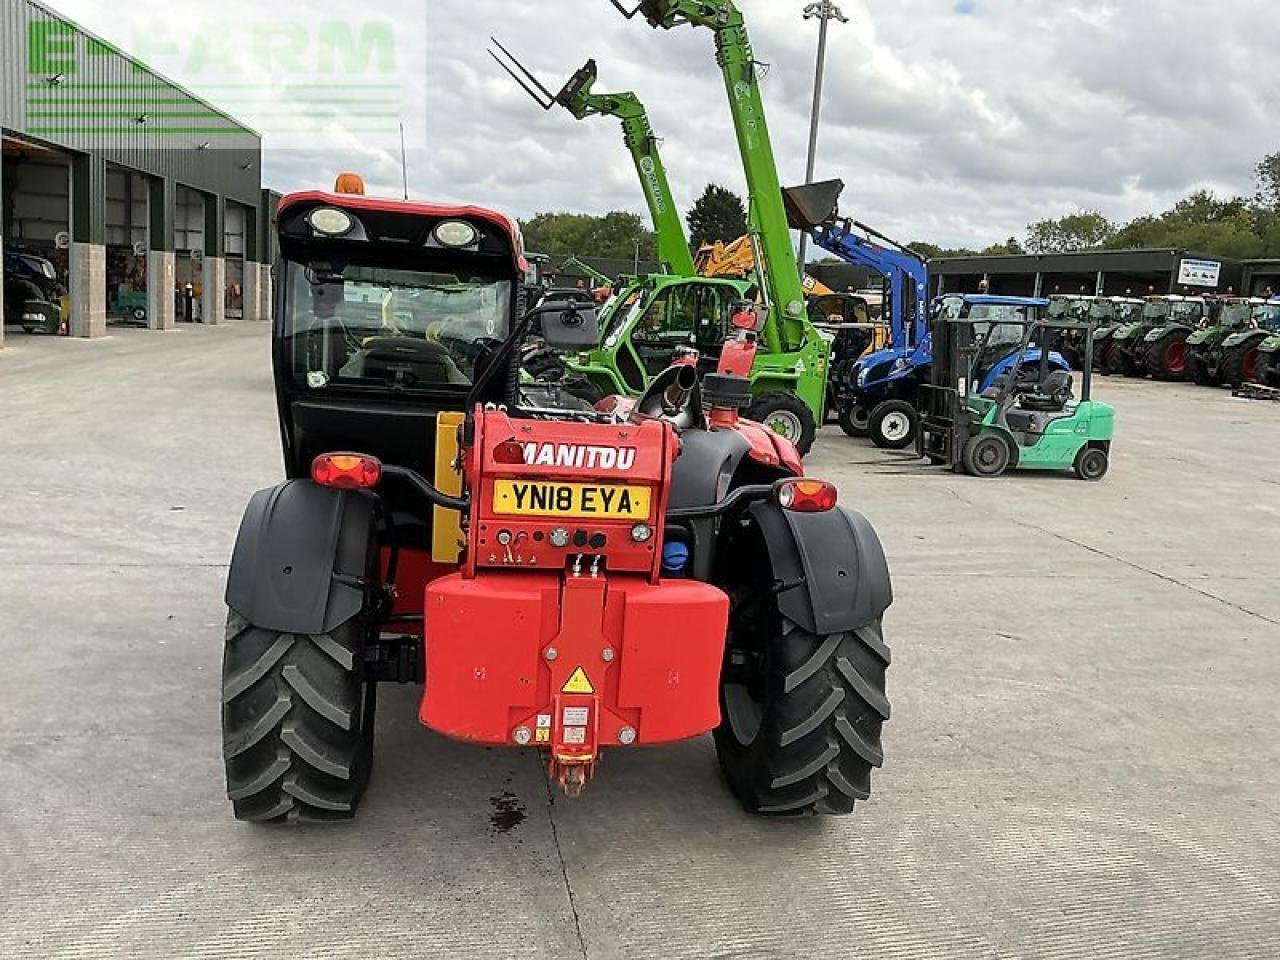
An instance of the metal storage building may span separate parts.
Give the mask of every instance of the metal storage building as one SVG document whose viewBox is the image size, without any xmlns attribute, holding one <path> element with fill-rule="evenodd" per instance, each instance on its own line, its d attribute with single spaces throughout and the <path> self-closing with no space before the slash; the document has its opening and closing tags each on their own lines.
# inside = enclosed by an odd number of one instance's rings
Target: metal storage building
<svg viewBox="0 0 1280 960">
<path fill-rule="evenodd" d="M 929 264 L 934 295 L 944 292 L 977 292 L 982 281 L 987 279 L 990 293 L 1016 296 L 1083 293 L 1094 295 L 1136 295 L 1194 292 L 1200 293 L 1242 290 L 1243 270 L 1241 263 L 1181 249 L 1107 251 L 1097 250 L 1059 254 L 942 258 Z"/>
<path fill-rule="evenodd" d="M 109 318 L 142 322 L 154 329 L 170 329 L 181 318 L 219 324 L 228 318 L 263 319 L 269 303 L 266 231 L 269 197 L 261 188 L 262 137 L 253 130 L 34 0 L 0 0 L 0 139 L 4 148 L 0 175 L 0 236 L 5 244 L 51 260 L 70 293 L 69 333 L 82 337 L 104 336 Z"/>
</svg>

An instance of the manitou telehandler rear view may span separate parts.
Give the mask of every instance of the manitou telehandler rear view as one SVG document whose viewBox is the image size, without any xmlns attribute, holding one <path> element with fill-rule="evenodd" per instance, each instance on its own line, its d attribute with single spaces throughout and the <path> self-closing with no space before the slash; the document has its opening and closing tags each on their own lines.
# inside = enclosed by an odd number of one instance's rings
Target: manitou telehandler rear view
<svg viewBox="0 0 1280 960">
<path fill-rule="evenodd" d="M 279 205 L 273 357 L 287 480 L 253 496 L 241 525 L 229 573 L 222 710 L 227 789 L 237 817 L 260 822 L 351 818 L 370 779 L 377 684 L 422 684 L 419 718 L 430 730 L 477 745 L 525 747 L 539 751 L 554 781 L 576 794 L 613 749 L 653 746 L 712 732 L 727 783 L 747 811 L 763 814 L 847 813 L 869 793 L 871 769 L 881 764 L 880 729 L 890 710 L 883 686 L 890 657 L 880 627 L 892 594 L 884 553 L 867 520 L 837 505 L 834 486 L 806 477 L 793 445 L 738 414 L 750 401 L 750 380 L 762 324 L 754 305 L 739 305 L 716 370 L 699 379 L 691 356 L 661 372 L 639 398 L 610 397 L 593 408 L 547 384 L 521 383 L 519 349 L 535 320 L 553 346 L 576 350 L 599 334 L 591 307 L 561 302 L 524 309 L 522 240 L 514 221 L 490 210 L 314 192 L 286 196 Z"/>
</svg>

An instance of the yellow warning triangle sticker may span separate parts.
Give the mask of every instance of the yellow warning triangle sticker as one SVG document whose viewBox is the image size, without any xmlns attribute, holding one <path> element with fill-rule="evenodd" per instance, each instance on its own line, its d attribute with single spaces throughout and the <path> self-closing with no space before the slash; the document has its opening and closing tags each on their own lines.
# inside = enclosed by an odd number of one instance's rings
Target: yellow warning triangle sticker
<svg viewBox="0 0 1280 960">
<path fill-rule="evenodd" d="M 578 694 L 594 694 L 594 689 L 582 666 L 580 665 L 569 678 L 562 688 L 561 693 Z"/>
</svg>

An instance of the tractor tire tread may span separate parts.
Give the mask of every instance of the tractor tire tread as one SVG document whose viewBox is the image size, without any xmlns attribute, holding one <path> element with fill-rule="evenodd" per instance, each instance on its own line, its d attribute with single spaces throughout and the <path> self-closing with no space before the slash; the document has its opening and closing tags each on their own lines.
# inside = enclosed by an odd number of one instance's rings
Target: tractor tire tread
<svg viewBox="0 0 1280 960">
<path fill-rule="evenodd" d="M 778 634 L 770 684 L 775 693 L 766 708 L 763 725 L 750 746 L 740 744 L 726 721 L 714 734 L 722 768 L 733 792 L 749 812 L 769 816 L 799 816 L 851 813 L 855 802 L 868 798 L 872 770 L 882 765 L 881 728 L 890 711 L 884 688 L 889 658 L 878 620 L 859 629 L 822 636 L 813 634 L 784 618 Z"/>
<path fill-rule="evenodd" d="M 312 636 L 259 629 L 232 611 L 227 622 L 222 705 L 227 789 L 237 819 L 258 822 L 299 822 L 349 819 L 355 812 L 368 781 L 372 752 L 371 729 L 372 711 L 366 708 L 373 694 L 361 675 L 363 620 L 358 617 L 325 634 Z"/>
</svg>

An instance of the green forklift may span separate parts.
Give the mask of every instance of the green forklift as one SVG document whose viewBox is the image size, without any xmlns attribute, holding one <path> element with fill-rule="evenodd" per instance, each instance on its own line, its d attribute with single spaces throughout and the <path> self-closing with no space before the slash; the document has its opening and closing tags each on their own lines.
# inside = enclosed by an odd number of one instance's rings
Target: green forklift
<svg viewBox="0 0 1280 960">
<path fill-rule="evenodd" d="M 608 115 L 622 121 L 625 143 L 633 159 L 653 223 L 664 273 L 628 278 L 600 311 L 601 340 L 597 347 L 572 356 L 539 351 L 526 358 L 525 370 L 538 378 L 567 382 L 575 395 L 585 399 L 613 394 L 638 395 L 680 354 L 697 353 L 701 371 L 714 370 L 736 307 L 745 301 L 763 301 L 767 316 L 752 376 L 752 401 L 744 414 L 792 441 L 802 454 L 809 451 L 825 414 L 827 378 L 831 347 L 809 320 L 805 297 L 790 239 L 775 171 L 772 178 L 776 204 L 769 204 L 767 179 L 749 175 L 752 241 L 759 255 L 756 280 L 699 277 L 646 108 L 634 93 L 596 93 L 597 64 L 590 60 L 555 94 L 495 39 L 490 55 L 545 111 L 560 106 L 579 119 Z M 735 120 L 759 131 L 753 151 L 770 150 L 762 112 L 748 116 L 749 104 L 734 109 Z M 789 255 L 777 256 L 779 232 Z M 753 154 L 753 171 L 764 164 Z M 768 152 L 768 170 L 773 171 L 772 151 Z"/>
<path fill-rule="evenodd" d="M 1091 399 L 1094 327 L 1089 321 L 1045 317 L 1046 301 L 1027 301 L 1022 311 L 1007 311 L 994 323 L 982 308 L 989 298 L 966 296 L 959 309 L 936 310 L 931 321 L 934 356 L 931 380 L 921 391 L 921 424 L 916 451 L 932 463 L 980 477 L 998 477 L 1008 470 L 1073 471 L 1080 480 L 1098 481 L 1108 474 L 1115 415 L 1113 406 Z M 1052 365 L 1051 353 L 1034 345 L 1059 341 L 1064 338 L 1077 339 L 1083 350 L 1080 391 L 1077 397 L 1073 375 Z M 990 375 L 998 364 L 1004 370 L 993 379 Z"/>
</svg>

